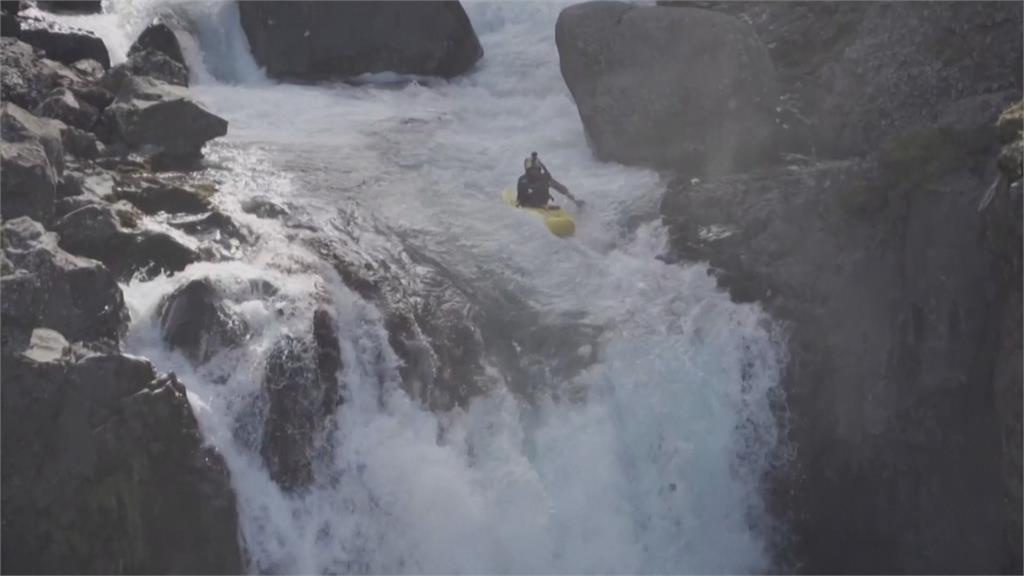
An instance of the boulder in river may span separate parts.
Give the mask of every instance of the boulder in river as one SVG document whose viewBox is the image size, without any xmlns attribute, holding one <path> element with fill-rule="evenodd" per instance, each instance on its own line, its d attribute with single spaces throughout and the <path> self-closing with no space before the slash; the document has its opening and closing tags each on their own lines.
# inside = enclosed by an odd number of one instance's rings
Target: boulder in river
<svg viewBox="0 0 1024 576">
<path fill-rule="evenodd" d="M 54 89 L 62 86 L 68 88 L 81 100 L 87 102 L 98 109 L 106 107 L 113 98 L 112 94 L 74 69 L 54 60 L 40 57 L 32 46 L 14 38 L 2 37 L 0 41 L 0 79 L 5 100 L 27 109 L 34 109 Z"/>
<path fill-rule="evenodd" d="M 196 160 L 201 157 L 201 148 L 208 140 L 225 135 L 227 131 L 227 121 L 207 110 L 190 96 L 187 89 L 146 77 L 127 77 L 121 84 L 114 103 L 103 112 L 102 118 L 107 130 L 106 136 L 112 142 L 124 144 L 130 149 L 152 157 L 161 157 L 171 159 Z"/>
<path fill-rule="evenodd" d="M 466 72 L 482 55 L 482 48 L 462 5 L 456 1 L 337 2 L 242 1 L 239 5 L 241 22 L 256 60 L 271 77 L 304 80 L 352 77 L 367 73 L 389 71 L 404 74 L 432 75 L 450 78 Z"/>
<path fill-rule="evenodd" d="M 573 96 L 592 149 L 600 159 L 678 169 L 695 174 L 723 174 L 742 170 L 771 157 L 774 142 L 777 95 L 775 71 L 765 49 L 749 24 L 728 15 L 707 10 L 634 5 L 620 2 L 599 1 L 573 5 L 561 11 L 556 24 L 556 37 L 562 74 Z"/>
<path fill-rule="evenodd" d="M 128 53 L 129 57 L 147 50 L 152 50 L 163 54 L 183 66 L 187 65 L 181 50 L 180 44 L 173 30 L 164 23 L 157 22 L 147 27 L 131 46 Z"/>
<path fill-rule="evenodd" d="M 248 329 L 244 321 L 230 311 L 223 301 L 223 297 L 213 282 L 207 279 L 197 279 L 189 282 L 175 290 L 160 306 L 160 323 L 164 338 L 171 348 L 179 350 L 196 364 L 204 363 L 219 352 L 239 344 L 247 335 Z"/>
</svg>

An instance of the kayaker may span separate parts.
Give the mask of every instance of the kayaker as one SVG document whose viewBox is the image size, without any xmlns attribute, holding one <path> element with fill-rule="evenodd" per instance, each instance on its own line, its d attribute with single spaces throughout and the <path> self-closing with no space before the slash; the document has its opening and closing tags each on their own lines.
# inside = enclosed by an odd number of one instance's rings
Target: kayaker
<svg viewBox="0 0 1024 576">
<path fill-rule="evenodd" d="M 524 162 L 525 173 L 519 178 L 517 188 L 517 205 L 527 207 L 541 208 L 546 206 L 552 198 L 549 189 L 553 188 L 558 192 L 566 196 L 579 207 L 583 207 L 583 202 L 575 198 L 564 185 L 555 180 L 545 166 L 539 159 L 536 152 L 532 152 L 530 157 L 526 158 Z"/>
</svg>

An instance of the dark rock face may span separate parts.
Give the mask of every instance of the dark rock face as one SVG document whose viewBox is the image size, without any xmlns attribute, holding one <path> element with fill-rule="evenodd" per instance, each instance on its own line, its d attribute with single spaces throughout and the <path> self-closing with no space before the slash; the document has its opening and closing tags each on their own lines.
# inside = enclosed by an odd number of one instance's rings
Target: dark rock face
<svg viewBox="0 0 1024 576">
<path fill-rule="evenodd" d="M 38 3 L 39 8 L 45 10 L 55 12 L 80 13 L 100 13 L 102 10 L 102 0 L 40 0 Z"/>
<path fill-rule="evenodd" d="M 184 67 L 187 66 L 178 41 L 173 31 L 165 23 L 156 23 L 147 27 L 129 49 L 128 56 L 132 56 L 143 51 L 152 50 L 163 54 Z"/>
<path fill-rule="evenodd" d="M 773 66 L 752 27 L 730 16 L 704 10 L 632 5 L 618 2 L 588 2 L 563 9 L 555 28 L 562 74 L 575 100 L 592 149 L 599 158 L 627 163 L 670 167 L 698 174 L 722 174 L 746 168 L 770 156 L 774 143 L 776 84 Z"/>
<path fill-rule="evenodd" d="M 4 221 L 2 232 L 3 251 L 13 270 L 2 277 L 4 331 L 19 329 L 28 333 L 38 326 L 58 331 L 73 341 L 108 339 L 116 341 L 123 321 L 124 305 L 122 293 L 111 273 L 99 262 L 73 256 L 59 247 L 56 234 L 45 231 L 41 225 L 27 218 Z"/>
<path fill-rule="evenodd" d="M 147 361 L 111 354 L 72 357 L 60 334 L 36 329 L 28 349 L 21 353 L 5 348 L 2 367 L 3 395 L 3 561 L 6 571 L 21 572 L 239 573 L 243 566 L 237 533 L 236 506 L 225 465 L 218 453 L 204 446 L 183 387 L 173 376 L 158 376 Z"/>
<path fill-rule="evenodd" d="M 793 495 L 774 503 L 780 516 L 788 517 L 799 541 L 793 553 L 800 568 L 812 572 L 934 571 L 940 567 L 959 572 L 992 572 L 1020 562 L 1020 544 L 1007 544 L 1003 486 L 1011 484 L 999 469 L 1005 458 L 992 381 L 997 345 L 993 330 L 1003 316 L 996 262 L 986 243 L 986 223 L 973 207 L 984 188 L 985 156 L 970 148 L 972 141 L 944 128 L 892 138 L 877 155 L 867 158 L 781 168 L 694 184 L 681 178 L 670 187 L 661 207 L 678 256 L 709 261 L 735 300 L 761 300 L 774 315 L 790 323 L 789 362 L 785 380 L 797 459 L 787 483 Z"/>
<path fill-rule="evenodd" d="M 98 117 L 98 111 L 90 105 L 79 101 L 71 91 L 66 88 L 58 88 L 52 92 L 34 111 L 36 115 L 56 119 L 67 125 L 86 131 L 91 130 Z"/>
<path fill-rule="evenodd" d="M 314 313 L 311 339 L 288 337 L 279 342 L 268 358 L 263 386 L 268 399 L 268 405 L 260 451 L 271 477 L 285 490 L 294 490 L 306 487 L 312 484 L 314 455 L 319 446 L 318 437 L 330 423 L 330 418 L 344 400 L 338 378 L 341 363 L 339 343 L 332 316 L 323 308 Z"/>
<path fill-rule="evenodd" d="M 231 313 L 222 302 L 222 298 L 213 284 L 207 280 L 194 280 L 175 290 L 161 306 L 160 320 L 165 340 L 173 348 L 179 350 L 197 364 L 203 363 L 222 350 L 235 346 L 244 340 L 248 330 L 243 321 Z"/>
<path fill-rule="evenodd" d="M 407 74 L 435 75 L 450 78 L 467 71 L 482 55 L 482 49 L 462 5 L 453 1 L 389 2 L 267 2 L 243 1 L 239 4 L 241 21 L 256 61 L 267 69 L 268 74 L 277 78 L 307 80 L 348 77 L 371 72 L 391 71 Z"/>
<path fill-rule="evenodd" d="M 125 144 L 128 148 L 156 157 L 198 158 L 201 154 L 201 148 L 208 140 L 227 134 L 227 121 L 211 113 L 190 97 L 186 89 L 145 77 L 131 77 L 122 83 L 114 103 L 103 112 L 103 122 L 110 128 L 107 135 L 110 141 Z"/>
<path fill-rule="evenodd" d="M 88 31 L 70 27 L 53 21 L 39 18 L 29 18 L 21 17 L 20 22 L 20 30 L 18 37 L 23 41 L 44 51 L 49 59 L 66 64 L 71 64 L 82 59 L 91 59 L 97 61 L 105 68 L 110 66 L 109 54 L 103 41 Z"/>
<path fill-rule="evenodd" d="M 850 2 L 817 3 L 701 2 L 706 7 L 735 14 L 750 22 L 767 47 L 777 68 L 786 108 L 810 123 L 810 137 L 800 152 L 816 152 L 831 157 L 867 153 L 891 135 L 928 126 L 937 118 L 953 113 L 954 104 L 988 94 L 1020 90 L 1022 76 L 1021 4 L 1008 2 L 949 2 L 926 7 L 900 3 Z M 695 3 L 679 2 L 680 6 L 691 6 Z"/>
</svg>

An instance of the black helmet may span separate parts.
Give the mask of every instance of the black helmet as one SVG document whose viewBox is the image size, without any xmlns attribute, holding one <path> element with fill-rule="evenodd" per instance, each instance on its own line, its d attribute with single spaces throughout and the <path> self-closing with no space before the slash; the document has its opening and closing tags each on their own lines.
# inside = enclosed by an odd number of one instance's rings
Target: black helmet
<svg viewBox="0 0 1024 576">
<path fill-rule="evenodd" d="M 529 171 L 531 168 L 540 169 L 541 165 L 539 160 L 537 156 L 537 152 L 532 152 L 530 157 L 527 157 L 524 161 L 524 168 Z"/>
</svg>

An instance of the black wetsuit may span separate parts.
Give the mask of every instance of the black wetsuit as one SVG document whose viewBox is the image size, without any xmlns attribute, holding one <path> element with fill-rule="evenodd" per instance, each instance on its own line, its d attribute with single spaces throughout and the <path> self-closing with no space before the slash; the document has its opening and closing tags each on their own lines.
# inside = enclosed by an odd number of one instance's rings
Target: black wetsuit
<svg viewBox="0 0 1024 576">
<path fill-rule="evenodd" d="M 520 206 L 533 207 L 542 207 L 546 206 L 551 198 L 550 192 L 551 180 L 547 174 L 542 174 L 534 177 L 524 174 L 518 179 L 517 192 L 517 202 Z"/>
</svg>

